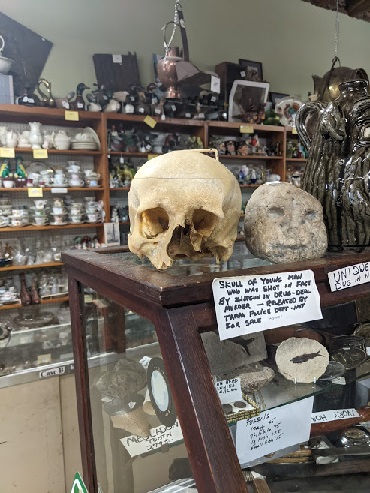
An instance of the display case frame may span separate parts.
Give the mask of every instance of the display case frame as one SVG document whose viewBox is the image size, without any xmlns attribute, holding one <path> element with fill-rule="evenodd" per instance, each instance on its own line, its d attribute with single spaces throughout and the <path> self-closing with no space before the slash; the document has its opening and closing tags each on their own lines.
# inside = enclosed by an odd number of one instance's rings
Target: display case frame
<svg viewBox="0 0 370 493">
<path fill-rule="evenodd" d="M 200 332 L 217 328 L 212 291 L 212 282 L 215 277 L 269 274 L 279 272 L 289 272 L 310 269 L 314 272 L 322 307 L 340 304 L 370 295 L 370 283 L 360 285 L 332 293 L 328 281 L 328 273 L 339 268 L 370 261 L 370 253 L 353 254 L 331 254 L 316 260 L 207 273 L 186 277 L 171 273 L 171 269 L 159 272 L 150 267 L 129 261 L 130 254 L 117 256 L 123 249 L 113 251 L 84 251 L 65 253 L 63 257 L 68 275 L 78 408 L 84 479 L 91 493 L 98 492 L 89 390 L 88 364 L 84 340 L 83 307 L 83 285 L 148 319 L 154 323 L 165 366 L 194 477 L 199 493 L 248 492 L 245 478 L 239 464 L 228 426 L 214 386 Z"/>
</svg>

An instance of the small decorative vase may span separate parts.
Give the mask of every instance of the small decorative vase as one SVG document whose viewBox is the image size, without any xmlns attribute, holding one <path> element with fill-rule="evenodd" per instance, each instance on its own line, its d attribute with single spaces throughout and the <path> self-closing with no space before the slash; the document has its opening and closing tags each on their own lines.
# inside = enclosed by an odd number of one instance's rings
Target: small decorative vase
<svg viewBox="0 0 370 493">
<path fill-rule="evenodd" d="M 29 122 L 30 128 L 29 140 L 32 146 L 32 149 L 41 149 L 41 145 L 43 141 L 43 139 L 41 131 L 41 123 L 39 122 Z"/>
</svg>

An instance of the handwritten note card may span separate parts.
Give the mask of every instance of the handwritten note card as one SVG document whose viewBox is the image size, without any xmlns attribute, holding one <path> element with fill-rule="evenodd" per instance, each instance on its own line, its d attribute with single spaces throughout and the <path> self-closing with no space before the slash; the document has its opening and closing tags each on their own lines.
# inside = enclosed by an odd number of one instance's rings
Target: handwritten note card
<svg viewBox="0 0 370 493">
<path fill-rule="evenodd" d="M 220 339 L 222 340 L 277 327 L 314 320 L 322 318 L 319 295 L 312 270 L 306 270 L 297 272 L 287 272 L 257 276 L 241 276 L 230 278 L 218 278 L 214 280 L 212 285 Z"/>
<path fill-rule="evenodd" d="M 312 413 L 311 418 L 311 423 L 318 423 L 331 421 L 340 419 L 344 419 L 355 418 L 359 417 L 359 414 L 356 409 L 353 408 L 351 409 L 327 410 L 327 411 Z"/>
<path fill-rule="evenodd" d="M 239 461 L 243 466 L 260 458 L 267 454 L 307 441 L 309 439 L 311 426 L 311 415 L 313 403 L 313 396 L 305 399 L 270 410 L 262 412 L 259 416 L 236 422 L 236 450 Z"/>
<path fill-rule="evenodd" d="M 336 270 L 328 273 L 328 277 L 330 286 L 332 292 L 337 291 L 348 288 L 358 285 L 370 282 L 370 262 L 364 262 Z"/>
<path fill-rule="evenodd" d="M 127 450 L 131 457 L 152 451 L 159 448 L 163 445 L 177 442 L 183 439 L 182 431 L 178 419 L 172 427 L 161 426 L 150 429 L 150 436 L 145 437 L 134 435 L 121 439 L 122 444 Z"/>
<path fill-rule="evenodd" d="M 218 395 L 222 404 L 232 403 L 238 401 L 243 400 L 241 387 L 240 378 L 234 378 L 227 380 L 221 380 L 216 382 L 215 385 Z"/>
</svg>

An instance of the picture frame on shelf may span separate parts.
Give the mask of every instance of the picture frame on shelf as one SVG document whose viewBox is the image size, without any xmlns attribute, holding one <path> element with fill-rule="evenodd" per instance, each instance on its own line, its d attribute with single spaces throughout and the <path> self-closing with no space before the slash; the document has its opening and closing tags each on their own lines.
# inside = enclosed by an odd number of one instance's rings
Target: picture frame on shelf
<svg viewBox="0 0 370 493">
<path fill-rule="evenodd" d="M 245 79 L 248 80 L 256 82 L 263 82 L 263 67 L 261 62 L 259 62 L 243 59 L 239 59 L 239 64 L 243 69 L 245 73 Z"/>
<path fill-rule="evenodd" d="M 270 92 L 269 95 L 269 100 L 271 101 L 272 105 L 272 109 L 274 109 L 276 104 L 282 99 L 289 96 L 289 94 L 274 92 Z"/>
<path fill-rule="evenodd" d="M 108 246 L 116 246 L 120 245 L 120 236 L 119 223 L 105 223 L 104 226 L 104 243 Z"/>
<path fill-rule="evenodd" d="M 247 121 L 245 117 L 248 114 L 260 111 L 261 107 L 264 107 L 267 101 L 269 92 L 269 83 L 265 82 L 258 82 L 243 80 L 235 80 L 230 93 L 229 101 L 228 120 L 229 122 L 240 121 Z"/>
</svg>

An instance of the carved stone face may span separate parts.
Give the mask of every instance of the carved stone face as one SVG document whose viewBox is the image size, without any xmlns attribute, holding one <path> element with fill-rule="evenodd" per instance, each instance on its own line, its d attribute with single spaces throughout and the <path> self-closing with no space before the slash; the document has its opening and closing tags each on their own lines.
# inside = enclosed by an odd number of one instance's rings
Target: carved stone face
<svg viewBox="0 0 370 493">
<path fill-rule="evenodd" d="M 171 152 L 153 159 L 143 165 L 132 180 L 128 200 L 131 227 L 128 241 L 128 245 L 131 251 L 141 257 L 146 256 L 157 269 L 164 269 L 170 266 L 175 258 L 183 257 L 196 258 L 207 256 L 215 256 L 217 261 L 225 261 L 230 257 L 236 237 L 242 201 L 240 189 L 234 176 L 222 163 L 200 152 L 183 150 Z"/>
<path fill-rule="evenodd" d="M 245 212 L 245 240 L 247 248 L 257 257 L 267 259 L 276 263 L 289 262 L 317 258 L 323 256 L 327 248 L 327 237 L 323 217 L 322 207 L 318 200 L 303 190 L 287 183 L 274 183 L 259 187 L 253 194 L 247 205 Z"/>
</svg>

